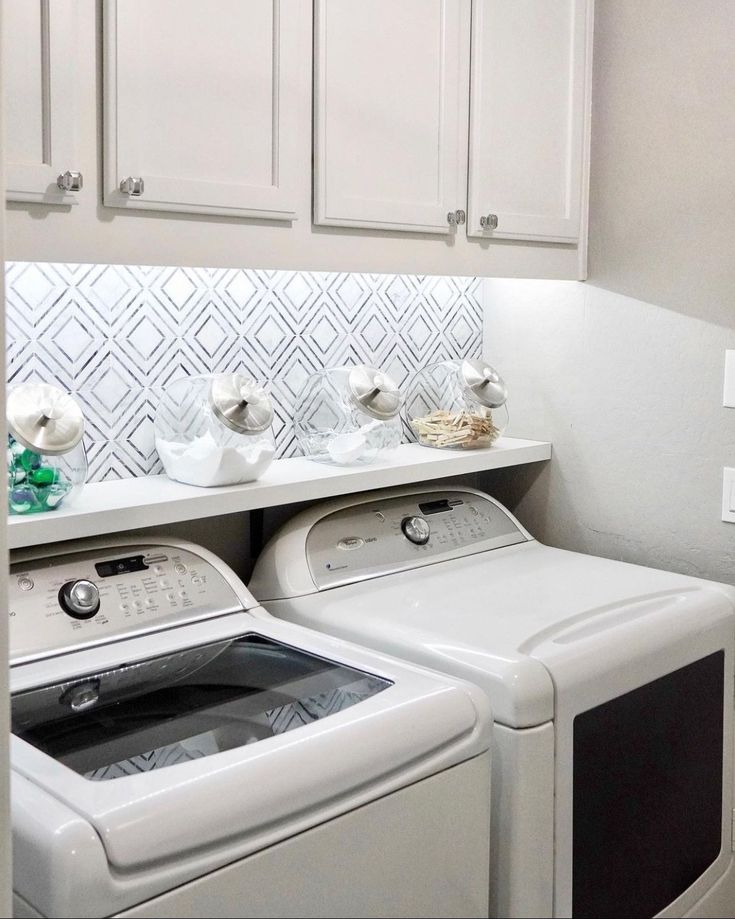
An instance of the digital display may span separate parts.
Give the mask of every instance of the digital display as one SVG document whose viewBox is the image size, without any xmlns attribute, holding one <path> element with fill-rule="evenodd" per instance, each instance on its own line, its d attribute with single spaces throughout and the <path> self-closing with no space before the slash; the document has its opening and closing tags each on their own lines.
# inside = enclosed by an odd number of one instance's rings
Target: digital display
<svg viewBox="0 0 735 919">
<path fill-rule="evenodd" d="M 97 563 L 95 565 L 98 576 L 104 578 L 123 574 L 148 570 L 149 566 L 145 564 L 143 554 L 130 557 L 123 558 Z"/>
<path fill-rule="evenodd" d="M 421 503 L 419 503 L 419 509 L 423 515 L 427 515 L 449 511 L 453 509 L 453 508 L 464 503 L 460 500 L 456 500 L 450 501 L 445 499 Z"/>
</svg>

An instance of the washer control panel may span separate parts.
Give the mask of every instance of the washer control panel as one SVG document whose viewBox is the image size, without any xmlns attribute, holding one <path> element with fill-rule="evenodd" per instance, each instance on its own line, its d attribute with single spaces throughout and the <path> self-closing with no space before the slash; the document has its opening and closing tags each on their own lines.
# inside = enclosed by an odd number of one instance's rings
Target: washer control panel
<svg viewBox="0 0 735 919">
<path fill-rule="evenodd" d="M 323 589 L 479 552 L 525 542 L 529 539 L 504 508 L 483 495 L 459 490 L 445 490 L 399 496 L 365 502 L 327 514 L 314 524 L 307 535 L 306 552 L 310 572 L 317 588 Z"/>
<path fill-rule="evenodd" d="M 208 561 L 187 549 L 171 546 L 132 545 L 112 549 L 89 551 L 11 564 L 9 591 L 10 643 L 11 662 L 49 656 L 86 646 L 114 640 L 131 632 L 149 631 L 219 614 L 242 610 L 242 604 L 225 577 Z"/>
</svg>

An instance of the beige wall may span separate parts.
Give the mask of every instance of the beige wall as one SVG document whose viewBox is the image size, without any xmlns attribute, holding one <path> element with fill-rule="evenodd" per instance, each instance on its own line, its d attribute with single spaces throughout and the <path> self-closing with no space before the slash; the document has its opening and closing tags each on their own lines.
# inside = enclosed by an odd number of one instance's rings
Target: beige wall
<svg viewBox="0 0 735 919">
<path fill-rule="evenodd" d="M 75 103 L 80 135 L 81 158 L 67 167 L 83 171 L 85 186 L 74 207 L 10 204 L 8 211 L 8 260 L 78 262 L 361 271 L 393 273 L 579 278 L 577 246 L 468 240 L 461 229 L 456 235 L 443 236 L 320 228 L 311 226 L 311 111 L 308 103 L 301 108 L 299 132 L 288 141 L 298 147 L 301 175 L 298 211 L 300 218 L 292 225 L 282 222 L 112 209 L 101 206 L 101 152 L 102 106 L 100 5 L 93 0 L 79 0 L 78 56 L 78 89 Z M 311 35 L 302 35 L 301 57 L 309 79 L 311 64 Z"/>
<path fill-rule="evenodd" d="M 735 348 L 735 249 L 732 226 L 735 215 L 735 2 L 730 0 L 597 0 L 594 61 L 589 283 L 486 281 L 485 352 L 508 379 L 511 396 L 511 433 L 553 440 L 555 458 L 543 471 L 531 470 L 503 482 L 502 493 L 537 537 L 557 545 L 735 583 L 735 525 L 721 522 L 722 465 L 735 465 L 735 410 L 722 408 L 724 349 Z"/>
</svg>

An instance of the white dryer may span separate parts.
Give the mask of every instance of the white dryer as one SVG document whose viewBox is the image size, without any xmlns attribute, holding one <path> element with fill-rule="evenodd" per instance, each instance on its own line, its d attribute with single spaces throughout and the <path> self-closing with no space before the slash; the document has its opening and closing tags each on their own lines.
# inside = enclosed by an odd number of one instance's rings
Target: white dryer
<svg viewBox="0 0 735 919">
<path fill-rule="evenodd" d="M 733 647 L 735 632 L 735 590 L 725 585 L 546 547 L 536 542 L 498 501 L 470 488 L 405 488 L 336 500 L 299 513 L 265 546 L 249 587 L 270 613 L 472 681 L 488 693 L 494 716 L 490 915 L 549 917 L 735 916 L 735 876 L 732 853 L 733 799 Z"/>
<path fill-rule="evenodd" d="M 267 917 L 308 916 L 483 916 L 487 908 L 490 720 L 487 700 L 478 689 L 266 616 L 231 570 L 204 549 L 174 540 L 152 543 L 116 541 L 71 544 L 52 558 L 28 552 L 13 559 L 10 588 L 12 727 L 11 753 L 15 915 L 60 917 L 145 916 Z"/>
</svg>

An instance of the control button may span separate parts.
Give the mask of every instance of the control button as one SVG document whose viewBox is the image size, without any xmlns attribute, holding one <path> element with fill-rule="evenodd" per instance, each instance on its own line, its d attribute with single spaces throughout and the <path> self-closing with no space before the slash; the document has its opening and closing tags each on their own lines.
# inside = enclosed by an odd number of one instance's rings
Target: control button
<svg viewBox="0 0 735 919">
<path fill-rule="evenodd" d="M 176 595 L 172 592 L 168 592 L 165 598 L 171 602 L 174 602 L 176 599 Z"/>
<path fill-rule="evenodd" d="M 180 563 L 175 565 L 175 569 L 174 569 L 177 574 L 185 574 L 187 571 L 186 565 Z"/>
<path fill-rule="evenodd" d="M 120 604 L 120 610 L 124 612 L 128 612 L 130 608 L 129 604 L 125 603 L 121 603 L 123 604 Z"/>
<path fill-rule="evenodd" d="M 352 536 L 354 537 L 346 537 L 342 539 L 337 543 L 337 547 L 342 550 L 352 550 L 360 548 L 364 545 L 364 540 L 360 537 Z"/>
<path fill-rule="evenodd" d="M 154 555 L 145 556 L 143 560 L 145 564 L 149 566 L 154 565 L 158 565 L 164 562 L 168 561 L 168 557 L 164 554 L 152 554 Z"/>
<path fill-rule="evenodd" d="M 428 521 L 422 516 L 415 515 L 406 517 L 401 521 L 401 527 L 402 531 L 408 540 L 414 544 L 420 546 L 428 543 L 430 536 L 430 526 Z"/>
<path fill-rule="evenodd" d="M 65 582 L 60 590 L 58 597 L 60 606 L 65 613 L 73 618 L 82 620 L 91 618 L 99 611 L 100 603 L 99 590 L 93 582 L 83 579 Z"/>
<path fill-rule="evenodd" d="M 18 586 L 21 590 L 26 591 L 33 589 L 34 585 L 34 581 L 30 577 L 25 576 L 18 578 Z"/>
<path fill-rule="evenodd" d="M 198 586 L 203 584 L 205 581 L 204 577 L 198 576 L 193 576 L 191 580 L 193 584 Z"/>
<path fill-rule="evenodd" d="M 146 599 L 144 603 L 145 607 L 150 608 L 151 608 L 155 605 L 155 601 L 149 598 L 150 599 Z"/>
<path fill-rule="evenodd" d="M 178 594 L 180 598 L 187 598 L 189 593 L 185 590 L 180 590 Z"/>
<path fill-rule="evenodd" d="M 380 511 L 375 511 L 375 516 L 380 523 L 385 522 L 385 515 Z"/>
<path fill-rule="evenodd" d="M 142 610 L 144 605 L 143 602 L 139 600 L 135 600 L 132 605 L 137 610 Z"/>
<path fill-rule="evenodd" d="M 169 580 L 167 579 L 161 579 L 159 582 L 159 586 L 164 589 L 168 589 L 171 585 Z"/>
<path fill-rule="evenodd" d="M 161 565 L 156 565 L 153 570 L 156 575 L 163 575 L 165 572 L 165 568 Z"/>
</svg>

